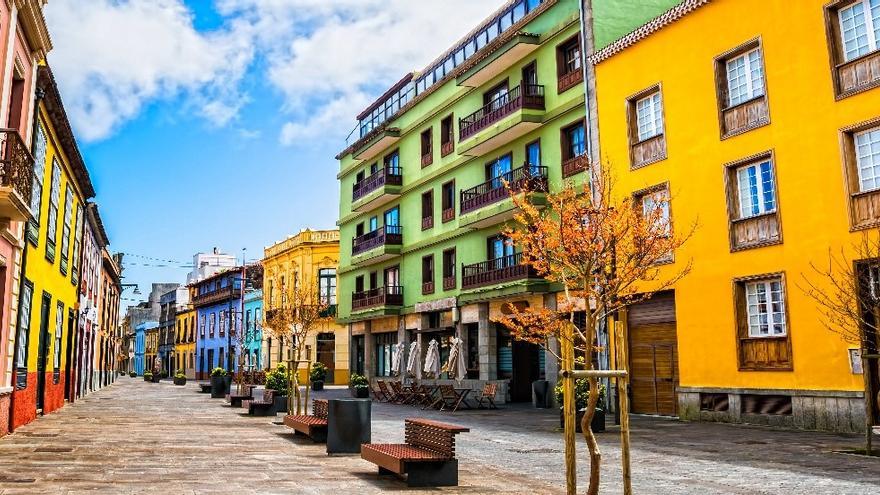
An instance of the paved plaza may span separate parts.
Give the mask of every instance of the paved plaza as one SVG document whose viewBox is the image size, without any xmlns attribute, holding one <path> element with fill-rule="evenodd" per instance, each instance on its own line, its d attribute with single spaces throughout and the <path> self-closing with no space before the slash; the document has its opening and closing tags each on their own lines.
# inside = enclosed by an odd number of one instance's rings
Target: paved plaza
<svg viewBox="0 0 880 495">
<path fill-rule="evenodd" d="M 406 485 L 390 477 L 378 477 L 374 466 L 355 456 L 326 456 L 323 446 L 295 437 L 275 418 L 249 417 L 225 405 L 225 401 L 197 393 L 195 385 L 152 384 L 124 377 L 116 384 L 37 421 L 0 440 L 0 494 L 71 493 L 117 493 L 358 494 L 408 491 Z M 636 494 L 857 494 L 880 493 L 880 460 L 833 452 L 859 446 L 859 437 L 715 424 L 686 424 L 670 420 L 638 417 L 633 420 L 633 465 Z M 452 493 L 563 493 L 563 457 L 556 411 L 538 411 L 521 406 L 509 406 L 497 411 L 464 411 L 453 414 L 374 403 L 372 437 L 375 442 L 403 441 L 403 417 L 432 417 L 472 428 L 472 432 L 459 436 L 460 487 L 435 490 Z M 617 433 L 613 428 L 600 436 L 605 462 L 603 493 L 620 493 Z M 331 390 L 320 394 L 325 397 L 343 394 L 344 390 Z M 581 474 L 586 474 L 585 451 L 582 455 Z"/>
</svg>

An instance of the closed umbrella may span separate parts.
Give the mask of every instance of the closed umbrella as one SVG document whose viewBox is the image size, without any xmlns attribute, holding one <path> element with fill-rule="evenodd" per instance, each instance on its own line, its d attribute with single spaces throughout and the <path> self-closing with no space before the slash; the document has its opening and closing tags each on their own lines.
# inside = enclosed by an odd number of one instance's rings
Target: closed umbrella
<svg viewBox="0 0 880 495">
<path fill-rule="evenodd" d="M 444 369 L 450 377 L 454 378 L 458 383 L 465 379 L 467 373 L 463 350 L 463 342 L 460 338 L 456 337 L 451 340 L 451 345 L 448 360 Z"/>
<path fill-rule="evenodd" d="M 418 341 L 413 341 L 410 347 L 410 353 L 407 368 L 407 372 L 418 380 L 421 380 L 422 374 L 421 368 L 419 363 L 421 351 Z"/>
<path fill-rule="evenodd" d="M 439 345 L 437 341 L 432 338 L 429 343 L 425 361 L 424 372 L 433 375 L 433 378 L 439 378 L 441 367 L 439 349 Z"/>
<path fill-rule="evenodd" d="M 403 342 L 396 344 L 393 348 L 393 353 L 392 357 L 391 370 L 394 375 L 399 375 L 401 371 L 401 367 L 403 355 L 405 351 L 405 344 Z"/>
</svg>

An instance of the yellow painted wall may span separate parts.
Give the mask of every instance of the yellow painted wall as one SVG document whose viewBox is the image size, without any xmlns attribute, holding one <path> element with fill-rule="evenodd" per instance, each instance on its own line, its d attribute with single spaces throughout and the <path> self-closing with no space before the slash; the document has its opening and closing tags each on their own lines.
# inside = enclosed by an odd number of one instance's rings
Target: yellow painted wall
<svg viewBox="0 0 880 495">
<path fill-rule="evenodd" d="M 195 353 L 196 349 L 195 342 L 196 335 L 195 310 L 182 311 L 177 313 L 175 323 L 176 327 L 175 350 L 177 369 L 185 372 L 188 378 L 195 378 L 195 367 L 190 365 L 195 363 Z"/>
<path fill-rule="evenodd" d="M 61 352 L 61 369 L 65 369 L 67 365 L 66 347 L 68 338 L 69 310 L 78 308 L 78 286 L 72 278 L 74 262 L 73 255 L 76 236 L 77 206 L 84 206 L 83 195 L 75 180 L 67 158 L 62 149 L 53 125 L 49 119 L 44 106 L 40 103 L 39 110 L 40 124 L 44 131 L 47 141 L 46 158 L 41 199 L 39 233 L 36 246 L 28 241 L 25 278 L 34 285 L 29 332 L 28 371 L 36 371 L 39 348 L 42 298 L 44 291 L 51 295 L 52 299 L 48 329 L 51 336 L 47 364 L 47 372 L 52 370 L 54 352 Z M 60 271 L 61 249 L 62 243 L 61 239 L 64 223 L 64 203 L 68 188 L 73 188 L 73 200 L 68 249 L 68 266 L 66 275 Z M 61 165 L 61 175 L 57 225 L 54 232 L 48 233 L 48 222 L 53 164 L 55 160 Z M 63 330 L 60 350 L 55 349 L 55 327 L 59 300 L 64 304 Z M 46 239 L 51 234 L 56 240 L 54 262 L 46 258 Z M 81 273 L 81 262 L 77 260 L 76 265 Z"/>
<path fill-rule="evenodd" d="M 273 308 L 273 304 L 280 305 L 282 275 L 289 291 L 290 285 L 296 276 L 299 284 L 311 285 L 316 294 L 318 289 L 318 270 L 326 268 L 337 268 L 339 261 L 339 232 L 335 230 L 331 231 L 314 231 L 306 230 L 266 249 L 263 261 L 264 274 L 263 297 L 264 315 Z M 312 349 L 311 361 L 315 361 L 316 337 L 318 333 L 335 333 L 335 365 L 334 384 L 347 384 L 349 377 L 349 345 L 347 328 L 331 320 L 322 324 L 322 328 L 310 335 L 307 343 Z M 267 338 L 271 336 L 267 330 L 268 326 L 264 323 L 264 333 L 263 338 L 265 351 Z M 305 365 L 298 378 L 305 382 Z M 277 351 L 273 351 L 273 363 L 277 362 Z M 263 363 L 267 362 L 264 351 Z"/>
<path fill-rule="evenodd" d="M 601 155 L 615 173 L 619 193 L 624 194 L 668 181 L 672 195 L 671 214 L 674 224 L 681 228 L 697 222 L 698 229 L 692 239 L 676 253 L 677 266 L 692 258 L 694 271 L 676 286 L 677 317 L 681 386 L 827 390 L 861 390 L 861 376 L 851 374 L 847 350 L 850 346 L 820 325 L 816 305 L 797 286 L 811 263 L 827 261 L 828 249 L 848 249 L 860 234 L 850 233 L 839 129 L 880 116 L 880 88 L 836 101 L 832 85 L 823 8 L 827 0 L 800 0 L 796 2 L 768 2 L 761 0 L 719 0 L 704 6 L 601 63 L 596 68 Z M 738 372 L 733 291 L 733 278 L 784 271 L 794 371 Z M 780 245 L 730 253 L 723 164 L 769 150 L 775 153 L 777 197 L 784 242 Z M 713 58 L 758 36 L 762 39 L 770 125 L 720 141 Z M 630 172 L 625 103 L 627 97 L 660 82 L 662 86 L 668 159 Z"/>
</svg>

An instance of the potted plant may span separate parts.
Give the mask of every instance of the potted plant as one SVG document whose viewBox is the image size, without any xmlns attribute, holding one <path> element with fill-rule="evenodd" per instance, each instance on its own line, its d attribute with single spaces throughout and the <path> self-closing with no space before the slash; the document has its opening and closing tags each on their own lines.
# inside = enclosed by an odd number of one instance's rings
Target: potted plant
<svg viewBox="0 0 880 495">
<path fill-rule="evenodd" d="M 159 374 L 161 380 L 162 379 L 167 379 L 168 377 L 168 373 L 164 371 L 163 371 Z"/>
<path fill-rule="evenodd" d="M 265 386 L 267 390 L 274 390 L 275 411 L 287 411 L 287 405 L 288 379 L 287 370 L 284 365 L 280 364 L 274 369 L 266 372 L 265 377 Z"/>
<path fill-rule="evenodd" d="M 352 373 L 349 381 L 352 392 L 352 395 L 356 398 L 369 398 L 369 381 L 365 376 L 354 373 Z"/>
<path fill-rule="evenodd" d="M 224 398 L 226 394 L 225 380 L 226 372 L 222 367 L 215 367 L 211 373 L 211 398 Z"/>
<path fill-rule="evenodd" d="M 178 370 L 175 374 L 173 378 L 173 381 L 174 385 L 180 386 L 184 386 L 186 384 L 187 380 L 185 373 L 181 370 Z"/>
<path fill-rule="evenodd" d="M 310 372 L 310 376 L 311 386 L 313 391 L 319 391 L 323 390 L 324 386 L 324 381 L 328 372 L 328 368 L 324 364 L 320 362 L 315 362 L 312 366 Z"/>
<path fill-rule="evenodd" d="M 585 413 L 590 391 L 588 379 L 578 379 L 575 383 L 576 425 L 576 432 L 581 433 L 581 422 Z M 599 403 L 591 423 L 591 428 L 593 432 L 601 432 L 605 431 L 605 412 L 602 406 L 605 396 L 605 385 L 599 384 Z M 564 428 L 564 416 L 561 410 L 563 402 L 563 388 L 561 382 L 555 387 L 555 395 L 557 403 L 560 408 L 560 425 Z"/>
<path fill-rule="evenodd" d="M 153 378 L 152 372 L 148 371 L 145 371 L 143 377 L 144 377 L 144 381 L 148 382 L 152 382 L 152 378 Z"/>
<path fill-rule="evenodd" d="M 135 378 L 137 375 L 134 371 L 131 371 L 130 370 L 129 375 L 131 378 Z"/>
</svg>

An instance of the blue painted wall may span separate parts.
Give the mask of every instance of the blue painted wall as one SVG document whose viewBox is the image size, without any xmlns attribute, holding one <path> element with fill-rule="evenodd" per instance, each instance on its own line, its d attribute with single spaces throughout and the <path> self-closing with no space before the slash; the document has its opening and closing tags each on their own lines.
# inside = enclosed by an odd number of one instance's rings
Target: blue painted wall
<svg viewBox="0 0 880 495">
<path fill-rule="evenodd" d="M 199 306 L 196 301 L 197 296 L 225 289 L 232 286 L 236 289 L 241 288 L 240 274 L 239 270 L 231 270 L 194 284 L 194 304 L 196 308 L 197 337 L 196 342 L 196 374 L 198 379 L 204 379 L 208 378 L 212 369 L 216 367 L 222 367 L 229 370 L 229 353 L 230 347 L 235 347 L 230 335 L 231 322 L 239 320 L 236 316 L 240 313 L 241 298 L 227 298 L 205 306 Z"/>
<path fill-rule="evenodd" d="M 135 329 L 135 339 L 134 360 L 133 369 L 137 375 L 143 375 L 145 368 L 145 332 L 158 327 L 158 322 L 152 321 L 140 324 Z"/>
<path fill-rule="evenodd" d="M 250 363 L 253 370 L 258 371 L 263 369 L 261 352 L 262 346 L 263 294 L 262 290 L 255 290 L 245 294 L 245 339 L 250 357 L 250 361 L 244 361 Z"/>
</svg>

